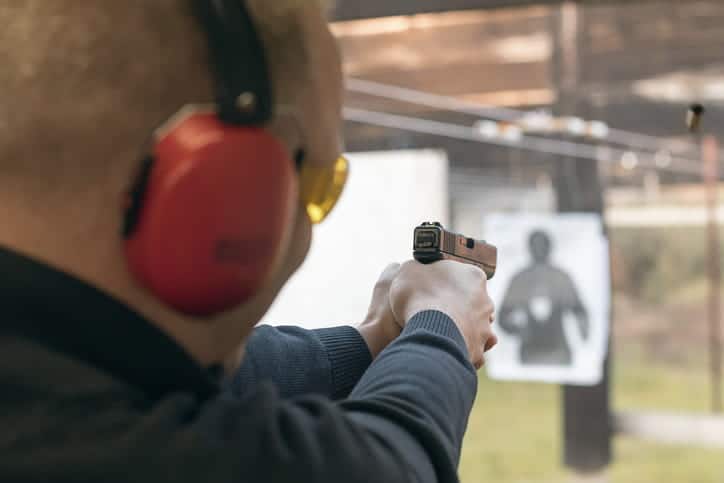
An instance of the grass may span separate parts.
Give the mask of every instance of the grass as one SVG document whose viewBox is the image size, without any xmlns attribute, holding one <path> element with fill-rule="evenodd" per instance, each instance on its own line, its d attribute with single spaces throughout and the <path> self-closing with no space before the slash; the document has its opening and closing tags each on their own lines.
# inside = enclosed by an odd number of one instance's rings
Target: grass
<svg viewBox="0 0 724 483">
<path fill-rule="evenodd" d="M 706 230 L 702 229 L 616 229 L 612 230 L 616 294 L 627 294 L 616 306 L 616 334 L 612 386 L 612 405 L 619 410 L 640 410 L 708 412 L 710 397 L 708 375 L 706 318 L 707 280 Z M 573 481 L 562 465 L 560 398 L 560 387 L 537 384 L 506 383 L 490 381 L 482 374 L 477 402 L 472 414 L 464 446 L 460 470 L 463 483 L 556 483 Z M 624 437 L 614 437 L 614 462 L 608 474 L 611 483 L 724 483 L 724 451 L 657 444 Z M 724 243 L 721 253 L 724 261 Z"/>
<path fill-rule="evenodd" d="M 560 425 L 559 408 L 559 391 L 557 387 L 534 384 L 504 383 L 489 381 L 482 375 L 480 382 L 478 397 L 470 419 L 464 446 L 460 470 L 462 483 L 493 482 L 541 482 L 554 481 L 564 475 L 559 465 L 560 455 L 559 429 Z"/>
<path fill-rule="evenodd" d="M 470 421 L 464 445 L 460 471 L 463 483 L 556 483 L 570 481 L 570 476 L 561 466 L 560 413 L 560 389 L 555 386 L 490 381 L 481 374 L 479 394 Z M 614 369 L 613 390 L 614 407 L 618 409 L 650 409 L 678 411 L 706 411 L 709 399 L 705 360 L 692 361 L 684 367 L 676 367 L 663 363 L 654 363 L 642 356 L 635 348 L 629 347 L 627 351 L 617 351 Z M 663 481 L 675 483 L 724 483 L 724 451 L 687 447 L 660 445 L 617 436 L 614 441 L 615 460 L 610 473 L 612 483 L 658 483 Z"/>
</svg>

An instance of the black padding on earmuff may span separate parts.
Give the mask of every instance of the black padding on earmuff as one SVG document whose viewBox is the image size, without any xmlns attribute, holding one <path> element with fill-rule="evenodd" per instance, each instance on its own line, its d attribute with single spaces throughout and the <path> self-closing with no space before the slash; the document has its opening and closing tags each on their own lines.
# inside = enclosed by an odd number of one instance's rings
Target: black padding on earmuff
<svg viewBox="0 0 724 483">
<path fill-rule="evenodd" d="M 243 0 L 192 0 L 195 12 L 207 35 L 210 49 L 211 65 L 215 75 L 217 101 L 219 109 L 219 118 L 224 122 L 241 125 L 262 125 L 272 118 L 273 101 L 272 84 L 270 78 L 269 68 L 262 43 L 257 30 Z M 253 105 L 247 109 L 240 109 L 237 101 L 243 93 L 251 93 L 254 97 Z"/>
<path fill-rule="evenodd" d="M 138 223 L 143 204 L 143 199 L 146 191 L 153 165 L 153 157 L 149 155 L 143 159 L 143 161 L 129 194 L 128 205 L 125 211 L 125 215 L 123 224 L 122 233 L 125 240 L 132 236 Z"/>
<path fill-rule="evenodd" d="M 298 173 L 301 169 L 306 159 L 306 151 L 302 149 L 299 149 L 295 151 L 294 156 L 295 167 Z"/>
</svg>

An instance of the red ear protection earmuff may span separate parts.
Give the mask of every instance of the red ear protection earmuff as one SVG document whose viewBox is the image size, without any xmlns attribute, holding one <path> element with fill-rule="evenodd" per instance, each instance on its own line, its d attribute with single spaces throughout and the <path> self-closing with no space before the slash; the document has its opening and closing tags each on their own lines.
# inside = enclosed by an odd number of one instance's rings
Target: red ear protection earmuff
<svg viewBox="0 0 724 483">
<path fill-rule="evenodd" d="M 294 213 L 298 198 L 295 176 L 295 164 L 279 141 L 260 127 L 271 118 L 271 88 L 262 48 L 248 14 L 239 0 L 200 0 L 195 3 L 198 15 L 208 35 L 217 84 L 217 105 L 204 111 L 188 105 L 157 133 L 150 156 L 145 161 L 129 201 L 124 229 L 126 254 L 130 269 L 139 281 L 156 296 L 174 309 L 191 315 L 206 316 L 233 308 L 254 295 L 267 280 L 284 247 L 284 235 Z"/>
</svg>

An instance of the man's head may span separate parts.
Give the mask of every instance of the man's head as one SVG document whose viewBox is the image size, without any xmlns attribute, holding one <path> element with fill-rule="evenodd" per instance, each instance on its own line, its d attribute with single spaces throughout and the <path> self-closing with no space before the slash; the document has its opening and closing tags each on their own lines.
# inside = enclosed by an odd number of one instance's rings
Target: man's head
<svg viewBox="0 0 724 483">
<path fill-rule="evenodd" d="M 551 241 L 549 236 L 546 232 L 539 230 L 532 232 L 529 238 L 529 248 L 534 261 L 537 263 L 545 263 L 549 261 L 551 250 Z"/>
<path fill-rule="evenodd" d="M 123 262 L 121 231 L 123 198 L 130 185 L 153 130 L 186 104 L 209 102 L 214 98 L 205 37 L 192 15 L 190 0 L 93 0 L 9 0 L 0 4 L 0 24 L 6 26 L 0 37 L 0 85 L 4 93 L 0 100 L 0 227 L 0 242 L 75 274 L 104 289 L 138 309 L 172 335 L 202 362 L 215 362 L 231 350 L 261 317 L 283 284 L 303 261 L 310 243 L 310 222 L 301 206 L 287 234 L 291 242 L 265 289 L 237 312 L 204 323 L 173 313 L 149 296 L 130 277 Z M 245 0 L 258 28 L 270 66 L 277 114 L 267 128 L 278 137 L 291 154 L 304 148 L 308 163 L 331 164 L 340 155 L 340 116 L 342 97 L 342 79 L 338 48 L 327 26 L 323 0 Z"/>
</svg>

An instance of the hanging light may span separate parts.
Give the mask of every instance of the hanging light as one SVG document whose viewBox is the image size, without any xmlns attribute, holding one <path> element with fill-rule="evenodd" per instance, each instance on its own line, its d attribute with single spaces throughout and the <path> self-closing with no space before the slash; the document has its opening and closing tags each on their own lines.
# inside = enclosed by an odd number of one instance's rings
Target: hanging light
<svg viewBox="0 0 724 483">
<path fill-rule="evenodd" d="M 703 105 L 697 103 L 691 105 L 687 111 L 686 120 L 686 124 L 690 132 L 693 133 L 697 132 L 699 129 L 704 112 L 705 114 L 705 109 Z"/>
<path fill-rule="evenodd" d="M 654 158 L 656 166 L 660 168 L 667 168 L 671 165 L 672 159 L 671 153 L 667 150 L 661 150 L 656 153 Z"/>
<path fill-rule="evenodd" d="M 639 162 L 638 156 L 633 151 L 627 151 L 622 155 L 621 160 L 621 164 L 622 168 L 629 171 L 634 169 L 638 166 Z"/>
<path fill-rule="evenodd" d="M 507 141 L 513 143 L 519 142 L 523 138 L 523 133 L 521 128 L 515 125 L 508 125 L 503 129 L 502 134 L 502 138 Z"/>
<path fill-rule="evenodd" d="M 497 122 L 485 120 L 483 121 L 479 121 L 475 123 L 474 128 L 478 134 L 485 138 L 490 139 L 496 138 L 500 136 L 500 128 Z"/>
<path fill-rule="evenodd" d="M 566 125 L 566 129 L 569 134 L 576 136 L 581 136 L 585 135 L 587 126 L 586 127 L 586 123 L 583 119 L 576 117 L 572 117 L 567 119 Z"/>
<path fill-rule="evenodd" d="M 537 132 L 544 133 L 551 132 L 554 128 L 554 120 L 551 114 L 545 111 L 533 111 L 525 114 L 522 118 L 519 123 L 526 132 Z"/>
<path fill-rule="evenodd" d="M 608 137 L 610 130 L 608 124 L 601 121 L 591 121 L 588 125 L 588 133 L 590 137 L 597 139 L 604 139 Z"/>
</svg>

